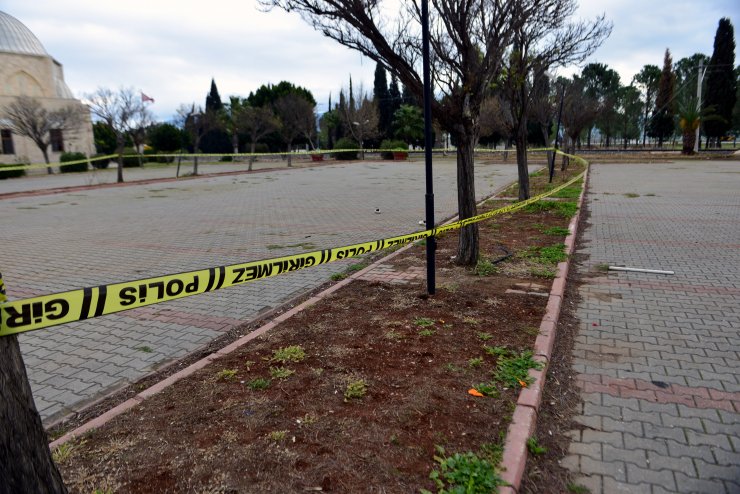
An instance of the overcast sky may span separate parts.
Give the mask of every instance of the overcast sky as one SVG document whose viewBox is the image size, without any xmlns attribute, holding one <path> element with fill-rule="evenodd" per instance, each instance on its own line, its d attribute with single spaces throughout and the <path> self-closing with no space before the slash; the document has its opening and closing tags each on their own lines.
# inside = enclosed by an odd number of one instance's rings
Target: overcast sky
<svg viewBox="0 0 740 494">
<path fill-rule="evenodd" d="M 329 92 L 336 96 L 351 74 L 356 88 L 362 83 L 367 90 L 372 90 L 374 63 L 314 31 L 296 14 L 287 14 L 281 11 L 263 12 L 258 9 L 256 0 L 126 0 L 0 0 L 0 9 L 17 18 L 33 31 L 50 54 L 64 65 L 66 81 L 75 95 L 80 96 L 99 87 L 133 87 L 156 99 L 150 109 L 162 120 L 169 120 L 180 103 L 203 103 L 213 77 L 224 100 L 230 95 L 246 96 L 262 84 L 287 80 L 313 91 L 321 112 L 326 111 Z M 736 27 L 740 12 L 738 0 L 684 0 L 666 1 L 644 0 L 581 0 L 579 17 L 591 19 L 603 12 L 614 25 L 612 35 L 590 60 L 605 63 L 619 72 L 624 84 L 646 63 L 661 66 L 665 49 L 670 48 L 675 61 L 699 51 L 711 56 L 715 31 L 720 17 L 730 17 Z M 559 70 L 564 74 L 571 74 L 576 68 Z"/>
</svg>

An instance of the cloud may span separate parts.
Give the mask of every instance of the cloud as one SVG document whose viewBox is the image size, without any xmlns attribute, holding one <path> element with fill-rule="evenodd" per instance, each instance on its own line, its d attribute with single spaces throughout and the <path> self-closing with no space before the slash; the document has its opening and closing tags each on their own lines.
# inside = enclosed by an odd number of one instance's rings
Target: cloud
<svg viewBox="0 0 740 494">
<path fill-rule="evenodd" d="M 181 103 L 203 102 L 213 76 L 224 100 L 230 95 L 244 96 L 264 83 L 287 80 L 310 89 L 324 111 L 330 91 L 336 96 L 351 74 L 356 85 L 372 88 L 374 62 L 316 32 L 296 14 L 278 10 L 265 12 L 258 9 L 256 0 L 130 0 L 126 2 L 91 0 L 33 0 L 4 0 L 2 8 L 28 26 L 39 38 L 49 53 L 63 64 L 68 85 L 78 95 L 103 87 L 133 86 L 154 97 L 157 103 L 151 107 L 159 119 L 169 119 Z M 710 55 L 718 19 L 723 16 L 737 16 L 738 8 L 733 0 L 653 2 L 642 0 L 582 0 L 578 16 L 591 19 L 603 12 L 614 24 L 612 35 L 589 60 L 605 63 L 619 72 L 625 84 L 647 63 L 661 66 L 665 49 L 670 47 L 675 61 L 699 51 Z M 572 66 L 558 72 L 568 74 L 581 69 Z"/>
</svg>

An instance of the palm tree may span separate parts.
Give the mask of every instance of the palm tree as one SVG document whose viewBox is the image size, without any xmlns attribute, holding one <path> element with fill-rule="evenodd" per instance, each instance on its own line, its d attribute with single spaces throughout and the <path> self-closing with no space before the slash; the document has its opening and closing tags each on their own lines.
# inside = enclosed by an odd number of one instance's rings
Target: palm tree
<svg viewBox="0 0 740 494">
<path fill-rule="evenodd" d="M 694 154 L 694 148 L 696 140 L 696 131 L 703 122 L 715 120 L 719 118 L 714 112 L 714 107 L 706 107 L 698 110 L 695 98 L 688 101 L 680 105 L 678 113 L 679 125 L 682 132 L 682 154 L 689 155 Z"/>
</svg>

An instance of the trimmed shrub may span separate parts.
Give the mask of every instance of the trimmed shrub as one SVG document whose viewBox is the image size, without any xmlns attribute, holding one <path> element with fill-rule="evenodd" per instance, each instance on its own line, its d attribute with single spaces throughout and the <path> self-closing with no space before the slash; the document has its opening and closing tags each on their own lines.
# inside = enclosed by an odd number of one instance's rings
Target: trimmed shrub
<svg viewBox="0 0 740 494">
<path fill-rule="evenodd" d="M 408 145 L 404 141 L 400 140 L 395 140 L 387 139 L 382 141 L 380 145 L 380 149 L 387 150 L 408 151 Z M 382 159 L 387 160 L 394 160 L 393 151 L 382 151 L 381 154 Z"/>
<path fill-rule="evenodd" d="M 26 175 L 26 170 L 22 169 L 16 170 L 3 170 L 3 168 L 30 164 L 29 162 L 22 160 L 18 160 L 14 163 L 0 164 L 0 180 L 5 180 L 5 179 L 21 177 Z"/>
<path fill-rule="evenodd" d="M 123 162 L 123 168 L 136 167 L 140 167 L 143 162 L 143 158 L 140 162 L 137 151 L 133 148 L 126 147 L 128 148 L 124 148 L 123 155 L 124 153 Z"/>
<path fill-rule="evenodd" d="M 231 162 L 233 161 L 233 157 L 231 156 L 222 156 L 220 159 L 221 162 Z"/>
<path fill-rule="evenodd" d="M 340 138 L 335 144 L 334 148 L 342 150 L 359 150 L 359 144 L 352 139 L 348 138 Z M 338 160 L 354 160 L 358 159 L 358 151 L 346 151 L 342 152 L 336 152 L 332 153 L 333 157 Z"/>
<path fill-rule="evenodd" d="M 60 156 L 60 165 L 67 162 L 82 160 L 86 160 L 87 158 L 85 154 L 80 152 L 63 152 Z M 60 166 L 61 173 L 84 172 L 88 170 L 88 161 L 83 161 L 85 162 L 70 165 Z"/>
<path fill-rule="evenodd" d="M 108 168 L 110 163 L 110 159 L 109 158 L 107 159 L 103 159 L 91 160 L 90 162 L 95 169 L 104 169 Z M 93 159 L 96 158 L 107 155 L 106 154 L 106 153 L 99 153 L 95 155 L 94 154 Z"/>
</svg>

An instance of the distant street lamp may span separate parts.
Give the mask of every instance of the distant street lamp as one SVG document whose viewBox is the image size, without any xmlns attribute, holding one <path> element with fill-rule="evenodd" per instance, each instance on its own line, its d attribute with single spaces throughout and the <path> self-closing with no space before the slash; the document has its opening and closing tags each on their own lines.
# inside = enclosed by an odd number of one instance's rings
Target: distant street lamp
<svg viewBox="0 0 740 494">
<path fill-rule="evenodd" d="M 364 161 L 364 126 L 371 121 L 367 119 L 361 123 L 353 120 L 352 124 L 358 127 L 359 140 L 361 157 Z"/>
</svg>

